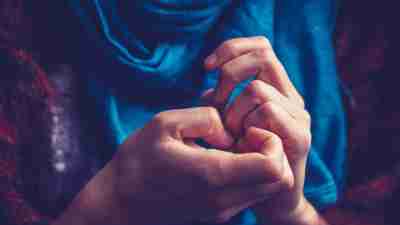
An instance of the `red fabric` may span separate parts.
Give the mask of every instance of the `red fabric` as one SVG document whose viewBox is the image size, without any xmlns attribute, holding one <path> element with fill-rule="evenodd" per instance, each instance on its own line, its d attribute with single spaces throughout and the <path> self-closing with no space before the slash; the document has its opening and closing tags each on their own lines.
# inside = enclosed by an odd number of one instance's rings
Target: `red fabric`
<svg viewBox="0 0 400 225">
<path fill-rule="evenodd" d="M 31 66 L 35 75 L 35 83 L 34 85 L 40 90 L 42 95 L 49 97 L 54 95 L 56 93 L 55 92 L 51 86 L 46 76 L 46 74 L 44 70 L 33 60 L 32 56 L 25 51 L 20 49 L 11 49 L 10 52 L 18 61 L 23 64 L 27 64 Z"/>
<path fill-rule="evenodd" d="M 31 207 L 22 194 L 18 192 L 17 185 L 18 181 L 17 166 L 17 156 L 18 130 L 5 119 L 6 115 L 2 115 L 0 110 L 0 204 L 3 210 L 5 210 L 8 222 L 12 225 L 27 225 L 45 221 L 49 221 L 47 217 L 41 214 Z M 35 77 L 35 81 L 32 85 L 42 92 L 42 96 L 51 96 L 53 91 L 44 71 L 34 62 L 32 57 L 26 52 L 21 50 L 11 49 L 8 52 L 15 57 L 15 60 L 22 64 L 28 65 L 30 66 Z"/>
</svg>

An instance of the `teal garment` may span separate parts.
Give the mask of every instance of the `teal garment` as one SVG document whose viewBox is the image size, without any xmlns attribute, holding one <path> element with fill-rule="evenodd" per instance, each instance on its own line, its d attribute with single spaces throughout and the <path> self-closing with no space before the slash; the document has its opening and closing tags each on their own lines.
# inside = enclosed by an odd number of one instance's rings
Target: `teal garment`
<svg viewBox="0 0 400 225">
<path fill-rule="evenodd" d="M 219 72 L 205 73 L 201 67 L 204 57 L 223 41 L 237 37 L 246 37 L 258 35 L 266 36 L 271 42 L 275 51 L 287 70 L 291 79 L 305 99 L 307 110 L 311 113 L 313 140 L 312 147 L 308 162 L 305 195 L 317 208 L 323 208 L 335 202 L 344 185 L 346 170 L 346 121 L 335 63 L 332 35 L 336 20 L 337 2 L 333 0 L 160 0 L 145 0 L 127 1 L 109 0 L 105 1 L 93 0 L 83 1 L 69 0 L 73 9 L 87 32 L 83 48 L 88 49 L 83 57 L 83 66 L 90 73 L 89 82 L 91 92 L 99 104 L 99 111 L 104 110 L 111 134 L 117 144 L 122 143 L 129 135 L 142 127 L 158 112 L 175 108 L 192 107 L 198 104 L 199 95 L 205 90 L 215 86 Z M 252 212 L 248 210 L 228 223 L 234 225 L 252 225 L 257 223 Z M 245 82 L 235 90 L 234 96 L 238 95 L 245 85 Z"/>
</svg>

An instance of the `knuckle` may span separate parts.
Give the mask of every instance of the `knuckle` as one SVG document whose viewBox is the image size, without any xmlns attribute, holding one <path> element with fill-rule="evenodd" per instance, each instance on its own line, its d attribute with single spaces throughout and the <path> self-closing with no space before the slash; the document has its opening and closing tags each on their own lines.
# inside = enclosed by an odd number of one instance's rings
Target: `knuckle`
<svg viewBox="0 0 400 225">
<path fill-rule="evenodd" d="M 238 50 L 237 45 L 238 41 L 234 39 L 226 41 L 221 45 L 220 51 L 221 49 L 221 53 L 231 56 L 235 57 L 237 54 Z"/>
<path fill-rule="evenodd" d="M 266 157 L 264 157 L 263 162 L 263 168 L 262 168 L 265 174 L 268 174 L 269 178 L 276 182 L 280 184 L 283 176 L 283 171 L 278 159 L 275 158 L 277 157 L 273 157 L 270 155 Z"/>
<path fill-rule="evenodd" d="M 167 126 L 168 126 L 169 122 L 169 118 L 170 112 L 166 111 L 165 112 L 161 112 L 155 115 L 152 120 L 151 122 L 155 127 L 156 129 L 161 130 Z"/>
<path fill-rule="evenodd" d="M 309 129 L 305 129 L 301 131 L 290 141 L 293 143 L 290 152 L 290 158 L 299 159 L 303 159 L 301 158 L 307 157 L 311 149 L 312 143 L 312 135 L 310 130 Z"/>
<path fill-rule="evenodd" d="M 180 133 L 184 124 L 176 119 L 177 114 L 180 110 L 170 110 L 168 111 L 164 111 L 159 113 L 155 115 L 150 123 L 152 124 L 153 131 L 156 133 L 162 134 L 162 133 L 166 132 L 172 137 L 176 139 L 180 139 L 181 138 L 181 134 Z"/>
<path fill-rule="evenodd" d="M 220 120 L 220 116 L 219 113 L 216 108 L 212 107 L 205 107 L 205 114 L 207 117 L 207 121 L 208 133 L 209 135 L 213 135 L 217 126 L 217 122 L 218 124 Z"/>
<path fill-rule="evenodd" d="M 303 108 L 307 107 L 306 106 L 306 104 L 304 99 L 299 93 L 299 98 L 298 99 L 299 105 Z"/>
<path fill-rule="evenodd" d="M 269 39 L 264 36 L 256 36 L 258 37 L 254 37 L 261 42 L 262 44 L 263 42 L 264 48 L 268 49 L 272 49 L 272 45 Z"/>
<path fill-rule="evenodd" d="M 277 135 L 273 133 L 270 133 L 270 137 L 268 139 L 269 144 L 272 148 L 277 149 L 282 149 L 283 147 L 283 143 L 281 138 Z"/>
<path fill-rule="evenodd" d="M 276 107 L 275 104 L 270 101 L 267 101 L 261 106 L 260 107 L 257 111 L 258 116 L 261 118 L 263 118 L 263 121 L 269 125 L 273 125 L 268 123 L 270 123 L 273 121 L 273 117 L 274 117 L 276 109 L 274 108 Z"/>
<path fill-rule="evenodd" d="M 303 115 L 304 119 L 308 125 L 311 125 L 311 121 L 312 119 L 310 113 L 307 111 L 305 109 Z"/>
<path fill-rule="evenodd" d="M 312 136 L 310 131 L 308 130 L 304 132 L 302 137 L 301 138 L 300 145 L 301 143 L 301 150 L 297 153 L 301 156 L 307 156 L 311 148 L 312 142 Z"/>
<path fill-rule="evenodd" d="M 236 76 L 229 64 L 226 64 L 222 66 L 221 71 L 222 80 L 227 81 L 231 83 L 239 83 L 240 81 L 240 80 L 239 76 Z"/>
<path fill-rule="evenodd" d="M 272 86 L 260 80 L 253 80 L 249 85 L 244 91 L 244 95 L 250 96 L 250 100 L 253 105 L 257 106 L 266 107 L 264 108 L 259 109 L 263 111 L 261 113 L 264 117 L 266 114 L 270 114 L 271 108 L 271 107 L 275 107 L 273 106 L 268 105 L 273 103 L 268 103 L 269 102 L 273 102 L 273 101 L 276 97 L 275 91 L 277 91 Z M 265 104 L 267 103 L 269 104 L 265 105 L 267 106 L 261 106 Z"/>
<path fill-rule="evenodd" d="M 289 191 L 293 189 L 294 185 L 294 179 L 291 173 L 287 172 L 283 172 L 283 173 L 280 178 L 279 182 L 280 186 L 280 189 L 284 191 Z"/>
<path fill-rule="evenodd" d="M 255 97 L 260 97 L 263 89 L 265 87 L 265 83 L 263 81 L 259 80 L 252 80 L 249 85 L 246 87 L 245 91 L 248 96 Z"/>
<path fill-rule="evenodd" d="M 254 52 L 255 57 L 258 59 L 263 69 L 264 68 L 269 67 L 272 62 L 271 60 L 273 56 L 273 51 L 270 49 L 266 48 L 262 48 L 255 51 Z"/>
<path fill-rule="evenodd" d="M 219 113 L 217 109 L 215 107 L 207 106 L 209 107 L 204 107 L 205 112 L 208 117 L 209 121 L 214 122 L 218 121 L 220 117 L 219 118 Z"/>
<path fill-rule="evenodd" d="M 279 111 L 279 107 L 281 106 L 279 106 L 275 103 L 271 101 L 269 101 L 263 104 L 263 109 L 265 114 L 274 115 L 278 113 Z"/>
<path fill-rule="evenodd" d="M 311 114 L 306 110 L 304 110 L 303 117 L 303 119 L 306 124 L 307 128 L 310 128 L 311 127 L 312 117 L 311 119 Z"/>
<path fill-rule="evenodd" d="M 227 128 L 231 130 L 231 132 L 236 133 L 237 131 L 238 133 L 241 128 L 240 126 L 241 126 L 240 122 L 235 117 L 233 114 L 227 114 L 226 118 L 225 119 L 225 123 Z"/>
<path fill-rule="evenodd" d="M 293 178 L 290 173 L 286 172 L 287 168 L 285 168 L 283 164 L 283 160 L 277 159 L 272 157 L 265 160 L 265 164 L 267 164 L 265 167 L 265 172 L 269 174 L 270 174 L 270 178 L 276 183 L 278 184 L 280 189 L 283 190 L 287 190 L 293 187 Z"/>
</svg>

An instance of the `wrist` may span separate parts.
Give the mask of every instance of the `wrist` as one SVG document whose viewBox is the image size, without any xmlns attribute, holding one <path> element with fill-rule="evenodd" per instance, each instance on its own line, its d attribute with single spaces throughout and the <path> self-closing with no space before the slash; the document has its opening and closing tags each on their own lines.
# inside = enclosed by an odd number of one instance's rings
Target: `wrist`
<svg viewBox="0 0 400 225">
<path fill-rule="evenodd" d="M 271 213 L 267 215 L 265 214 L 260 216 L 261 224 L 266 225 L 272 224 L 279 225 L 327 225 L 327 224 L 318 213 L 315 209 L 308 201 L 303 195 L 296 206 L 291 210 L 284 212 Z"/>
<path fill-rule="evenodd" d="M 114 170 L 111 162 L 93 178 L 89 182 L 75 198 L 67 209 L 53 225 L 62 225 L 66 224 L 83 225 L 117 225 L 122 224 L 124 217 L 122 208 L 115 200 L 116 198 L 114 184 Z"/>
</svg>

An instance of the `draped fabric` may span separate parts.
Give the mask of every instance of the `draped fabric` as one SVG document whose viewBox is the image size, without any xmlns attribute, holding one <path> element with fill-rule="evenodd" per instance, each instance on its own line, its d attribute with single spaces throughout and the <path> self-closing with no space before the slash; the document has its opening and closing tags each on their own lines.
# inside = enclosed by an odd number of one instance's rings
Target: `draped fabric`
<svg viewBox="0 0 400 225">
<path fill-rule="evenodd" d="M 335 202 L 344 184 L 346 153 L 346 122 L 342 101 L 341 90 L 336 70 L 332 36 L 336 18 L 337 1 L 331 0 L 199 0 L 145 0 L 127 1 L 109 0 L 105 1 L 95 0 L 82 1 L 70 0 L 70 4 L 80 21 L 87 35 L 83 38 L 81 64 L 88 75 L 89 91 L 99 104 L 99 111 L 104 109 L 111 133 L 117 144 L 123 142 L 128 135 L 140 128 L 158 112 L 172 108 L 191 107 L 197 104 L 200 93 L 206 89 L 215 86 L 219 72 L 205 73 L 202 68 L 204 57 L 225 40 L 237 37 L 246 37 L 259 35 L 266 36 L 271 42 L 278 56 L 286 68 L 291 79 L 304 97 L 308 110 L 312 116 L 313 145 L 308 163 L 305 195 L 318 207 L 325 207 Z M 244 220 L 242 216 L 232 224 L 255 224 L 255 219 L 247 213 Z M 236 96 L 246 84 L 242 84 L 235 91 Z"/>
</svg>

